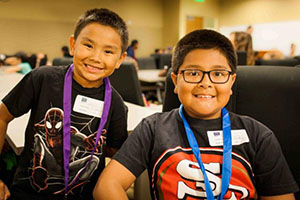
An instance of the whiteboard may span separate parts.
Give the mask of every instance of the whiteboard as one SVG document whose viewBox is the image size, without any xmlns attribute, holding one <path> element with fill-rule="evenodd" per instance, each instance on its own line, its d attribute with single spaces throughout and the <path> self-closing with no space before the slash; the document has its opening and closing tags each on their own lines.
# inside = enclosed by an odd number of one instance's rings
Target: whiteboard
<svg viewBox="0 0 300 200">
<path fill-rule="evenodd" d="M 291 43 L 295 43 L 297 47 L 295 55 L 300 55 L 300 21 L 287 21 L 283 22 L 275 22 L 269 23 L 253 24 L 252 26 L 254 30 L 252 34 L 253 46 L 254 50 L 266 50 L 277 49 L 281 51 L 285 56 L 288 56 L 290 52 L 290 47 Z M 220 32 L 229 38 L 230 33 L 234 31 L 245 31 L 248 25 L 244 25 L 227 27 L 226 26 L 220 27 Z"/>
</svg>

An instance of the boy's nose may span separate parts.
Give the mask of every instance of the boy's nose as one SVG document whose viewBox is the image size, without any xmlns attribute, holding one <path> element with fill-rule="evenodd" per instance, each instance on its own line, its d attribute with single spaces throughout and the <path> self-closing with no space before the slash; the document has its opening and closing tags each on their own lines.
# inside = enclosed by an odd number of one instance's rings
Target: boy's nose
<svg viewBox="0 0 300 200">
<path fill-rule="evenodd" d="M 101 63 L 102 61 L 102 54 L 100 50 L 94 50 L 91 55 L 90 58 L 96 62 L 97 62 Z"/>
<path fill-rule="evenodd" d="M 203 77 L 202 81 L 196 85 L 200 86 L 198 87 L 205 87 L 206 88 L 211 86 L 212 84 L 211 80 L 210 79 L 208 74 L 204 74 Z"/>
</svg>

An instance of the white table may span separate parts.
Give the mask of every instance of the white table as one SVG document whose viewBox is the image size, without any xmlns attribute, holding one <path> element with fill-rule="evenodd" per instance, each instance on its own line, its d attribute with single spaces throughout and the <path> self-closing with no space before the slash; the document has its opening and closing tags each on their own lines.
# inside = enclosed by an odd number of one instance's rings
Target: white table
<svg viewBox="0 0 300 200">
<path fill-rule="evenodd" d="M 142 82 L 148 83 L 149 84 L 153 84 L 150 86 L 143 86 L 142 84 L 142 89 L 143 91 L 156 90 L 156 92 L 157 98 L 160 103 L 162 103 L 162 91 L 164 87 L 164 84 L 166 77 L 162 77 L 158 76 L 162 69 L 146 69 L 142 70 L 138 70 L 138 79 Z"/>
<path fill-rule="evenodd" d="M 24 145 L 25 137 L 25 130 L 29 119 L 30 113 L 28 113 L 15 119 L 9 123 L 6 137 L 9 143 L 17 155 L 21 153 Z M 128 117 L 127 128 L 128 132 L 132 131 L 142 119 L 150 115 L 161 111 L 161 106 L 149 107 L 144 107 L 130 103 L 126 102 L 125 103 L 128 108 Z M 0 74 L 0 95 L 1 99 L 14 87 L 23 76 L 24 75 L 18 74 Z"/>
<path fill-rule="evenodd" d="M 138 70 L 138 76 L 139 80 L 145 82 L 149 83 L 164 82 L 166 78 L 167 77 L 159 77 L 158 74 L 163 70 L 161 69 L 145 69 L 143 70 Z"/>
</svg>

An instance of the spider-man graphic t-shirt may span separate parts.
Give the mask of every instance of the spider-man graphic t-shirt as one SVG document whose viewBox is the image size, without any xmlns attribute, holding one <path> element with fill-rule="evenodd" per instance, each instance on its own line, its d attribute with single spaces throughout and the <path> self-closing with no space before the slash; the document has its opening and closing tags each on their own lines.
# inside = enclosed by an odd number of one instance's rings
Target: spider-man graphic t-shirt
<svg viewBox="0 0 300 200">
<path fill-rule="evenodd" d="M 86 101 L 93 102 L 92 106 L 96 111 L 103 103 L 105 90 L 104 83 L 98 88 L 84 88 L 74 80 L 72 83 L 72 102 L 71 125 L 71 149 L 69 163 L 69 183 L 68 192 L 65 191 L 64 182 L 63 137 L 63 122 L 64 118 L 63 105 L 63 96 L 64 76 L 69 66 L 61 67 L 40 67 L 27 74 L 2 101 L 7 107 L 9 111 L 15 118 L 31 110 L 30 118 L 26 129 L 25 138 L 25 146 L 20 158 L 12 186 L 11 190 L 13 199 L 59 199 L 63 197 L 65 193 L 68 193 L 68 199 L 92 199 L 92 192 L 98 178 L 105 165 L 103 153 L 105 146 L 116 148 L 120 148 L 127 137 L 127 109 L 120 96 L 112 87 L 112 100 L 107 122 L 103 130 L 94 155 L 91 158 L 91 153 L 95 145 L 96 136 L 101 116 L 92 111 L 86 109 Z M 87 167 L 84 166 L 89 163 Z"/>
<path fill-rule="evenodd" d="M 121 163 L 137 177 L 147 168 L 150 181 L 152 199 L 168 200 L 173 199 L 206 199 L 206 194 L 203 174 L 188 142 L 182 120 L 179 115 L 178 108 L 169 112 L 163 113 L 158 113 L 144 119 L 134 130 L 114 157 L 114 159 Z M 271 130 L 252 118 L 231 113 L 229 113 L 231 122 L 232 145 L 232 162 L 230 183 L 224 199 L 256 199 L 260 196 L 268 196 L 292 193 L 297 191 L 298 187 L 292 176 L 278 143 L 274 135 Z M 184 114 L 195 136 L 200 148 L 201 158 L 215 198 L 221 193 L 222 168 L 223 141 L 222 138 L 222 119 L 203 120 L 192 118 Z"/>
</svg>

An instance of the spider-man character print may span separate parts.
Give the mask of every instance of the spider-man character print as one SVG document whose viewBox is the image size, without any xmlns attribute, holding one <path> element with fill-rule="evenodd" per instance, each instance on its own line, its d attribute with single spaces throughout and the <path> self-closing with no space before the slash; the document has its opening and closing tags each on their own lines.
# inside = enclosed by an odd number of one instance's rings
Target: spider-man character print
<svg viewBox="0 0 300 200">
<path fill-rule="evenodd" d="M 34 143 L 31 179 L 32 179 L 32 186 L 39 191 L 48 190 L 53 191 L 53 194 L 64 193 L 64 181 L 63 158 L 63 119 L 64 115 L 62 110 L 58 108 L 52 108 L 47 111 L 43 120 L 39 123 L 35 124 L 35 128 L 36 132 L 34 136 Z M 69 183 L 70 189 L 67 193 L 72 192 L 72 188 L 76 188 L 76 186 L 81 185 L 88 181 L 88 180 L 97 168 L 100 161 L 99 158 L 103 152 L 103 147 L 106 142 L 106 131 L 104 128 L 103 130 L 95 152 L 91 159 L 91 152 L 95 146 L 97 131 L 89 134 L 88 136 L 84 134 L 75 127 L 71 125 L 71 148 L 69 164 Z M 89 121 L 90 122 L 95 118 L 90 118 Z M 85 165 L 89 162 L 89 165 Z"/>
</svg>

